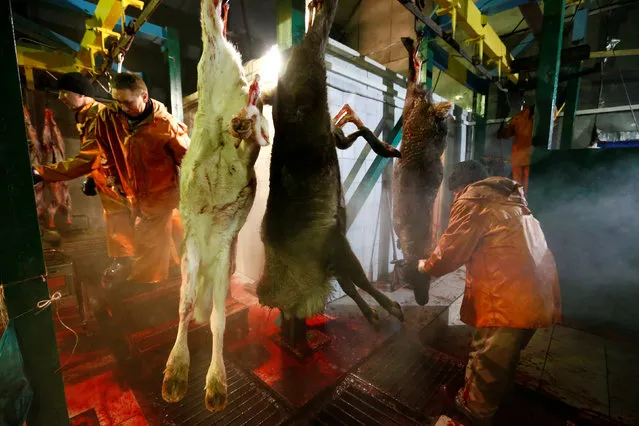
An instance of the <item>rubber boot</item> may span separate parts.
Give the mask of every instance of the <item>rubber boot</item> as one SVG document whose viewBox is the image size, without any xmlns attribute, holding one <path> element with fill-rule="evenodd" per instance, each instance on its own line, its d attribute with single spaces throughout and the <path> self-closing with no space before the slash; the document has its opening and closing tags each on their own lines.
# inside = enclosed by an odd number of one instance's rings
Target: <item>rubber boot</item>
<svg viewBox="0 0 639 426">
<path fill-rule="evenodd" d="M 119 285 L 127 281 L 127 277 L 129 276 L 131 265 L 131 257 L 122 257 L 120 258 L 114 258 L 111 264 L 104 270 L 101 282 L 101 287 L 110 292 L 113 290 Z"/>
</svg>

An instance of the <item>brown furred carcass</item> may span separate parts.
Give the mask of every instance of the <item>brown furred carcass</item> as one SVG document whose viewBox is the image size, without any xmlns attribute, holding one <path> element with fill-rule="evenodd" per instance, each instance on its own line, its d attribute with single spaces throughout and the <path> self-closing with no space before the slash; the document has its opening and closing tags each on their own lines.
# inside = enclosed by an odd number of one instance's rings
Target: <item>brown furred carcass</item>
<svg viewBox="0 0 639 426">
<path fill-rule="evenodd" d="M 332 289 L 330 280 L 335 277 L 346 294 L 353 298 L 368 320 L 376 326 L 379 319 L 376 312 L 366 303 L 358 292 L 356 286 L 367 292 L 390 314 L 403 321 L 402 308 L 372 286 L 346 238 L 345 204 L 342 189 L 336 148 L 348 148 L 359 135 L 365 137 L 375 151 L 389 157 L 399 156 L 399 152 L 387 144 L 381 143 L 368 130 L 361 127 L 354 135 L 346 137 L 339 128 L 349 121 L 360 124 L 347 105 L 338 115 L 333 123 L 328 111 L 325 54 L 329 33 L 338 4 L 337 0 L 310 0 L 308 6 L 312 11 L 305 40 L 293 48 L 285 72 L 280 76 L 276 90 L 267 100 L 273 105 L 273 119 L 275 130 L 270 168 L 270 188 L 265 215 L 262 224 L 262 239 L 265 246 L 266 259 L 263 273 L 257 284 L 257 293 L 261 304 L 280 309 L 285 319 L 310 317 L 323 311 Z"/>
<path fill-rule="evenodd" d="M 167 361 L 162 389 L 163 399 L 168 402 L 179 402 L 186 395 L 190 360 L 187 338 L 189 324 L 192 318 L 199 322 L 209 321 L 212 333 L 212 355 L 206 379 L 205 405 L 209 411 L 223 410 L 227 402 L 226 372 L 223 360 L 223 342 L 226 302 L 238 234 L 245 222 L 255 198 L 256 180 L 254 165 L 259 153 L 259 146 L 267 144 L 268 129 L 257 105 L 257 79 L 249 88 L 239 54 L 224 36 L 228 4 L 222 0 L 201 0 L 201 18 L 203 49 L 198 66 L 198 108 L 194 121 L 190 145 L 182 162 L 180 174 L 180 210 L 185 232 L 182 259 L 182 283 L 180 293 L 178 334 L 175 343 Z"/>
<path fill-rule="evenodd" d="M 431 244 L 432 211 L 443 177 L 443 168 L 441 157 L 445 149 L 448 126 L 448 116 L 453 105 L 449 102 L 433 103 L 431 91 L 422 83 L 418 83 L 414 57 L 415 51 L 413 40 L 409 38 L 401 38 L 409 54 L 409 66 L 410 74 L 404 108 L 402 128 L 403 134 L 400 149 L 402 155 L 395 163 L 392 183 L 394 228 L 404 257 L 404 263 L 396 266 L 404 270 L 403 278 L 414 290 L 417 303 L 424 306 L 428 301 L 430 279 L 427 275 L 418 273 L 417 266 L 419 260 L 428 257 Z"/>
<path fill-rule="evenodd" d="M 71 198 L 67 182 L 60 181 L 58 182 L 52 182 L 48 183 L 50 194 L 47 204 L 47 208 L 49 215 L 49 228 L 55 228 L 55 216 L 61 207 L 66 215 L 66 221 L 67 225 L 71 225 L 71 215 L 72 209 Z M 58 126 L 54 118 L 53 112 L 50 108 L 45 108 L 45 121 L 42 138 L 44 147 L 46 146 L 47 151 L 51 153 L 51 164 L 63 161 L 65 158 L 65 143 Z"/>
</svg>

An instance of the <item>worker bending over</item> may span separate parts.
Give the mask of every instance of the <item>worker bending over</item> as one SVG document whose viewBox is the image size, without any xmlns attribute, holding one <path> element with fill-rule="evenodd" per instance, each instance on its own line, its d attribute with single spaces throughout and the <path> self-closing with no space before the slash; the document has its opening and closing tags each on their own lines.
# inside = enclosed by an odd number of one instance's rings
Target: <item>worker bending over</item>
<svg viewBox="0 0 639 426">
<path fill-rule="evenodd" d="M 561 312 L 558 279 L 555 262 L 539 223 L 531 214 L 520 184 L 504 177 L 490 177 L 481 163 L 473 160 L 455 164 L 449 180 L 449 187 L 455 194 L 449 225 L 431 256 L 426 260 L 419 260 L 419 271 L 433 277 L 439 277 L 466 265 L 466 285 L 461 311 L 461 321 L 476 328 L 465 376 L 465 386 L 459 391 L 443 388 L 445 399 L 451 407 L 456 407 L 464 424 L 482 425 L 491 423 L 504 393 L 514 383 L 514 375 L 521 351 L 529 342 L 536 329 L 549 327 L 560 321 Z"/>
<path fill-rule="evenodd" d="M 514 180 L 523 186 L 524 194 L 527 194 L 532 150 L 534 118 L 534 104 L 533 106 L 524 108 L 519 112 L 504 126 L 499 129 L 499 137 L 504 138 L 509 138 L 514 137 L 511 154 L 512 175 Z"/>
<path fill-rule="evenodd" d="M 160 102 L 149 98 L 147 86 L 139 76 L 131 73 L 122 73 L 115 76 L 111 83 L 112 95 L 116 102 L 100 111 L 95 133 L 103 154 L 102 165 L 107 175 L 108 184 L 127 199 L 134 216 L 134 256 L 129 280 L 141 283 L 156 283 L 167 279 L 171 260 L 178 265 L 180 248 L 183 237 L 183 229 L 177 208 L 179 200 L 179 167 L 189 144 L 186 126 L 175 119 Z"/>
<path fill-rule="evenodd" d="M 94 100 L 93 88 L 89 80 L 80 73 L 75 72 L 62 75 L 57 81 L 58 97 L 68 108 L 75 112 L 75 121 L 81 140 L 80 152 L 76 156 L 54 164 L 34 166 L 34 184 L 44 181 L 49 182 L 65 181 L 88 175 L 82 186 L 83 193 L 90 196 L 99 195 L 102 203 L 107 237 L 108 256 L 113 260 L 104 273 L 103 280 L 109 282 L 129 273 L 130 258 L 133 254 L 133 230 L 130 220 L 130 212 L 126 201 L 117 193 L 106 185 L 106 175 L 100 164 L 99 146 L 95 138 L 96 120 L 99 111 L 103 109 L 104 105 Z"/>
</svg>

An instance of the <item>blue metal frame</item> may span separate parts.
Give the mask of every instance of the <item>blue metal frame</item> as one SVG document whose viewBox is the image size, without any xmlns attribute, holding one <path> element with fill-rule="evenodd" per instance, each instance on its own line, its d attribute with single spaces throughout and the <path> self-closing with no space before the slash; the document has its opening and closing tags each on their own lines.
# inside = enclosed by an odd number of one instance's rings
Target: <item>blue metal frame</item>
<svg viewBox="0 0 639 426">
<path fill-rule="evenodd" d="M 573 26 L 572 33 L 572 40 L 573 44 L 577 44 L 585 41 L 586 36 L 587 24 L 589 12 L 588 1 L 585 2 L 585 7 L 577 11 L 574 16 Z"/>
<path fill-rule="evenodd" d="M 97 5 L 84 0 L 43 0 L 46 2 L 60 6 L 78 12 L 82 11 L 90 15 L 94 14 Z M 138 33 L 139 36 L 148 40 L 159 43 L 165 40 L 165 37 L 163 31 L 163 27 L 147 22 L 143 24 Z M 127 16 L 125 20 L 128 25 L 134 18 Z M 114 31 L 121 31 L 119 23 L 114 29 Z"/>
<path fill-rule="evenodd" d="M 356 189 L 352 196 L 348 201 L 346 207 L 347 224 L 346 225 L 347 230 L 350 228 L 383 172 L 391 159 L 379 156 L 376 156 L 372 164 L 367 171 L 358 187 Z M 389 138 L 393 147 L 397 147 L 402 139 L 402 127 L 403 115 L 395 125 L 392 130 Z"/>
</svg>

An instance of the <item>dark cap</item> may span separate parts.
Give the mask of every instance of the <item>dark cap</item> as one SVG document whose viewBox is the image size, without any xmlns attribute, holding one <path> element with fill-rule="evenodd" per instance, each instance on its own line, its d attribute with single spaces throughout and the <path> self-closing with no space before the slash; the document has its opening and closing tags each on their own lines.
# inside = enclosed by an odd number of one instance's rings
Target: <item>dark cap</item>
<svg viewBox="0 0 639 426">
<path fill-rule="evenodd" d="M 481 162 L 476 160 L 468 160 L 455 164 L 452 169 L 449 179 L 449 189 L 452 191 L 457 190 L 471 184 L 485 179 L 489 177 L 489 174 L 487 170 Z"/>
<path fill-rule="evenodd" d="M 87 77 L 78 72 L 73 72 L 62 75 L 57 81 L 57 90 L 64 90 L 78 94 L 87 96 L 92 97 L 94 96 L 94 90 L 90 82 Z"/>
</svg>

